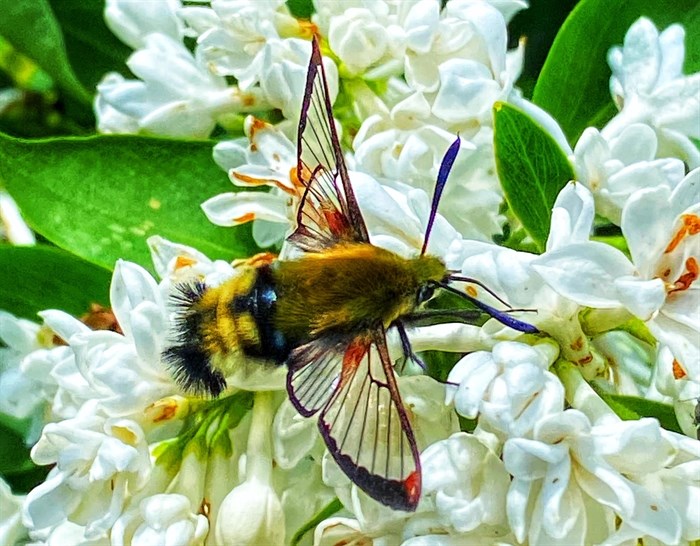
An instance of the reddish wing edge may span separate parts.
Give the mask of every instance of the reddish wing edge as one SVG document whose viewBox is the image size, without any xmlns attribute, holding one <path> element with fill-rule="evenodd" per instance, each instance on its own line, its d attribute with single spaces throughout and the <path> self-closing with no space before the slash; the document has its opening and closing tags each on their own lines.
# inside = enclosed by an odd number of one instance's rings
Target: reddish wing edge
<svg viewBox="0 0 700 546">
<path fill-rule="evenodd" d="M 394 509 L 414 512 L 419 500 L 421 489 L 421 475 L 419 455 L 414 435 L 400 396 L 389 356 L 383 326 L 352 338 L 318 338 L 294 350 L 290 357 L 287 384 L 291 402 L 302 415 L 311 416 L 320 412 L 318 426 L 330 453 L 343 472 L 359 487 L 374 499 Z"/>
<path fill-rule="evenodd" d="M 341 242 L 369 242 L 369 236 L 352 189 L 336 131 L 326 76 L 318 43 L 314 37 L 297 137 L 297 178 L 306 187 L 297 214 L 297 227 L 288 240 L 305 251 L 318 251 Z"/>
</svg>

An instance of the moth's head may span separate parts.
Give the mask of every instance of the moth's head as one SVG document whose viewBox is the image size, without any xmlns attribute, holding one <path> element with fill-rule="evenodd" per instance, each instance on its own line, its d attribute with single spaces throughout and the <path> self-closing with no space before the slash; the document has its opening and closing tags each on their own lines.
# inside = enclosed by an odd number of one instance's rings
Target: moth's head
<svg viewBox="0 0 700 546">
<path fill-rule="evenodd" d="M 427 301 L 433 296 L 435 289 L 439 287 L 439 283 L 443 281 L 448 272 L 443 261 L 435 256 L 423 255 L 412 261 L 412 266 L 417 284 L 416 297 L 415 306 L 419 305 Z"/>
</svg>

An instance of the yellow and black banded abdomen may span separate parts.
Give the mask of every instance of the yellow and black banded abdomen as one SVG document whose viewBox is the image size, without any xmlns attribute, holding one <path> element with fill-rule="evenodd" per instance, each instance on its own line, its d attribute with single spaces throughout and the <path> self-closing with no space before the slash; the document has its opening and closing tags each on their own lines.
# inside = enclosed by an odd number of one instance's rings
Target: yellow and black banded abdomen
<svg viewBox="0 0 700 546">
<path fill-rule="evenodd" d="M 291 341 L 275 327 L 277 292 L 270 265 L 254 267 L 241 267 L 237 275 L 217 287 L 208 287 L 199 282 L 178 285 L 172 300 L 176 308 L 175 325 L 175 343 L 163 352 L 164 359 L 173 371 L 175 378 L 185 390 L 193 393 L 217 396 L 226 387 L 225 376 L 231 373 L 236 362 L 249 357 L 283 363 L 293 347 Z"/>
<path fill-rule="evenodd" d="M 280 364 L 284 363 L 295 343 L 277 327 L 277 302 L 278 296 L 276 283 L 272 271 L 272 265 L 266 265 L 257 268 L 254 282 L 248 291 L 234 296 L 226 312 L 230 312 L 240 339 L 241 347 L 246 356 L 272 360 Z"/>
</svg>

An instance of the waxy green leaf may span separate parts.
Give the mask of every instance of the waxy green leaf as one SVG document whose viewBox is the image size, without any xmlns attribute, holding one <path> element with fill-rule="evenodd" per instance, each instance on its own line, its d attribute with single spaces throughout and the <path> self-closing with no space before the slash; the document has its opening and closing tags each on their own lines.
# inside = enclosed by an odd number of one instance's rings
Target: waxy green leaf
<svg viewBox="0 0 700 546">
<path fill-rule="evenodd" d="M 51 467 L 39 467 L 32 462 L 30 456 L 30 449 L 26 445 L 24 437 L 13 426 L 8 426 L 7 422 L 15 421 L 11 417 L 0 414 L 0 477 L 6 481 L 15 494 L 26 493 L 43 481 Z"/>
<path fill-rule="evenodd" d="M 4 424 L 0 421 L 0 475 L 6 475 L 12 473 L 24 472 L 33 468 L 34 466 L 29 457 L 29 449 L 25 444 L 23 438 L 15 431 Z"/>
<path fill-rule="evenodd" d="M 132 51 L 130 47 L 121 42 L 107 27 L 104 20 L 104 2 L 81 2 L 61 0 L 49 0 L 58 22 L 63 32 L 67 53 L 72 67 L 82 84 L 89 90 L 94 93 L 97 84 L 107 72 L 116 71 L 125 74 L 129 73 L 125 63 Z"/>
<path fill-rule="evenodd" d="M 10 312 L 17 316 L 37 320 L 36 312 L 47 309 L 59 309 L 79 317 L 88 311 L 91 302 L 109 306 L 109 288 L 111 277 L 109 271 L 59 249 L 44 246 L 26 247 L 1 246 L 0 251 L 0 309 Z"/>
<path fill-rule="evenodd" d="M 14 0 L 0 0 L 0 35 L 6 39 L 18 50 L 32 59 L 53 78 L 57 85 L 74 98 L 87 105 L 91 102 L 91 95 L 80 82 L 70 64 L 61 28 L 47 0 L 18 1 Z"/>
<path fill-rule="evenodd" d="M 56 245 L 97 264 L 111 269 L 117 259 L 124 258 L 151 269 L 151 260 L 146 241 L 150 235 L 160 235 L 172 241 L 193 246 L 212 258 L 232 259 L 249 256 L 257 250 L 248 227 L 224 228 L 211 225 L 199 207 L 203 201 L 220 193 L 235 191 L 226 175 L 212 160 L 212 142 L 182 141 L 132 136 L 105 136 L 24 141 L 0 135 L 0 179 L 17 202 L 25 218 L 34 229 Z"/>
<path fill-rule="evenodd" d="M 644 417 L 656 418 L 664 429 L 682 434 L 682 430 L 677 420 L 673 407 L 669 405 L 658 402 L 638 397 L 619 395 L 603 392 L 596 389 L 599 395 L 622 420 L 637 420 Z"/>
<path fill-rule="evenodd" d="M 497 103 L 494 108 L 494 142 L 497 172 L 508 204 L 536 245 L 539 250 L 543 250 L 548 236 L 552 207 L 559 192 L 569 180 L 574 178 L 573 170 L 566 156 L 553 138 L 538 124 L 521 111 L 511 105 L 503 103 Z"/>
<path fill-rule="evenodd" d="M 552 115 L 562 127 L 570 143 L 574 144 L 587 126 L 601 127 L 617 113 L 609 91 L 610 68 L 607 63 L 607 53 L 612 46 L 622 45 L 627 30 L 641 15 L 650 18 L 661 31 L 673 23 L 681 23 L 686 29 L 686 52 L 685 73 L 692 73 L 700 70 L 700 4 L 695 0 L 628 0 L 624 2 L 611 2 L 607 0 L 581 0 L 562 26 L 553 44 L 535 87 L 533 101 Z"/>
</svg>

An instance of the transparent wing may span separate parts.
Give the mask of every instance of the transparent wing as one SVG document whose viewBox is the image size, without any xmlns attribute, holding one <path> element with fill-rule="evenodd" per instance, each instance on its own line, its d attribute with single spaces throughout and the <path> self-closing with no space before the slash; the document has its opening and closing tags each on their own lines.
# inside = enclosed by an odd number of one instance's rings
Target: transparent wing
<svg viewBox="0 0 700 546">
<path fill-rule="evenodd" d="M 341 337 L 324 336 L 300 346 L 293 350 L 286 362 L 288 367 L 287 388 L 292 403 L 300 414 L 306 417 L 312 416 L 325 407 L 338 386 L 340 376 L 342 372 L 344 356 L 348 346 L 348 337 Z"/>
<path fill-rule="evenodd" d="M 288 378 L 288 386 L 292 402 L 303 415 L 312 415 L 319 412 L 319 428 L 331 455 L 351 480 L 373 498 L 395 509 L 414 511 L 420 498 L 421 482 L 419 455 L 408 417 L 402 403 L 387 350 L 384 329 L 380 327 L 342 343 L 321 339 L 313 341 L 297 349 L 292 356 Z"/>
<path fill-rule="evenodd" d="M 306 188 L 297 215 L 297 229 L 288 239 L 304 251 L 318 251 L 343 241 L 369 242 L 368 233 L 352 190 L 334 122 L 328 86 L 318 43 L 314 38 L 312 45 L 312 53 L 308 69 L 306 87 L 298 130 L 297 167 L 297 178 Z"/>
</svg>

